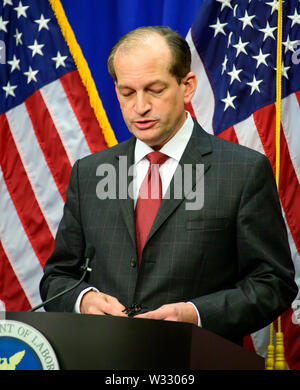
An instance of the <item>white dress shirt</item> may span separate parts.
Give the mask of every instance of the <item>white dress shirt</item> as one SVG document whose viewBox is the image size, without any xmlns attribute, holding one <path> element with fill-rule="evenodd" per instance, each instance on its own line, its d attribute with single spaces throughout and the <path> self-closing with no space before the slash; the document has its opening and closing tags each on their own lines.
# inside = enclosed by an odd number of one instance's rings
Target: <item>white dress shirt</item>
<svg viewBox="0 0 300 390">
<path fill-rule="evenodd" d="M 181 128 L 159 151 L 170 157 L 159 168 L 162 184 L 162 197 L 165 194 L 177 167 L 179 162 L 191 136 L 193 130 L 194 124 L 193 120 L 188 111 L 187 113 L 187 117 L 185 122 Z M 136 141 L 134 159 L 134 174 L 133 187 L 134 207 L 138 197 L 139 189 L 147 173 L 150 163 L 146 156 L 149 153 L 154 151 L 151 147 L 138 139 Z M 83 295 L 90 290 L 99 291 L 95 288 L 90 287 L 82 291 L 78 297 L 75 306 L 75 312 L 80 313 L 80 305 Z M 198 318 L 198 326 L 201 326 L 201 320 L 197 309 L 192 302 L 187 302 L 194 306 L 197 312 Z"/>
<path fill-rule="evenodd" d="M 159 168 L 162 184 L 162 196 L 164 196 L 184 151 L 191 136 L 194 124 L 192 119 L 189 113 L 187 113 L 187 119 L 181 128 L 159 151 L 169 156 L 169 159 L 163 164 Z M 134 203 L 136 205 L 139 189 L 149 168 L 149 162 L 145 155 L 154 151 L 151 147 L 138 139 L 136 140 L 135 153 L 134 159 L 135 163 L 135 170 Z"/>
</svg>

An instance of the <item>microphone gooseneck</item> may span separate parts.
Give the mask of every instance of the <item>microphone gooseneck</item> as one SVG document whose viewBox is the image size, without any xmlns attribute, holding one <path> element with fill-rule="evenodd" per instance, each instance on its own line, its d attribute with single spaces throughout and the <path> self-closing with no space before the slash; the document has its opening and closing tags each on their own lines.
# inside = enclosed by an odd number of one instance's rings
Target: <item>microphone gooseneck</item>
<svg viewBox="0 0 300 390">
<path fill-rule="evenodd" d="M 93 247 L 88 247 L 85 252 L 85 264 L 79 268 L 81 269 L 79 270 L 83 271 L 82 277 L 72 286 L 67 289 L 62 291 L 56 295 L 42 302 L 38 305 L 27 311 L 29 312 L 33 312 L 46 305 L 65 294 L 76 288 L 85 278 L 87 273 L 91 272 L 91 268 L 89 266 L 90 262 L 93 258 L 95 254 L 95 248 Z"/>
</svg>

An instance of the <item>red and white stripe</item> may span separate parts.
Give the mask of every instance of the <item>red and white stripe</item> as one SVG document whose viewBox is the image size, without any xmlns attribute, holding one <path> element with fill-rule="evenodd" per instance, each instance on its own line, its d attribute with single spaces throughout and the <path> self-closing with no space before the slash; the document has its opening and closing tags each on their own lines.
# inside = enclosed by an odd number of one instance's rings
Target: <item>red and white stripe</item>
<svg viewBox="0 0 300 390">
<path fill-rule="evenodd" d="M 73 71 L 35 92 L 23 103 L 5 113 L 0 115 L 0 267 L 0 305 L 7 310 L 26 310 L 40 302 L 39 283 L 42 276 L 42 269 L 53 249 L 55 236 L 59 222 L 62 216 L 67 187 L 72 166 L 77 159 L 107 147 L 102 131 L 91 107 L 88 95 L 77 71 Z"/>
<path fill-rule="evenodd" d="M 300 91 L 290 95 L 282 100 L 282 118 L 281 123 L 282 129 L 281 140 L 280 173 L 279 194 L 286 223 L 289 241 L 296 272 L 296 283 L 300 286 L 300 195 L 300 134 L 299 130 L 300 116 Z M 223 131 L 219 136 L 230 141 L 244 145 L 265 154 L 269 159 L 275 172 L 276 149 L 275 144 L 275 131 L 276 107 L 274 103 L 257 110 L 248 118 Z M 198 81 L 197 90 L 192 100 L 192 109 L 198 121 L 207 132 L 213 134 L 213 128 L 212 123 L 215 104 L 214 95 L 202 61 L 194 45 L 190 30 L 186 38 L 192 51 L 192 71 L 196 74 Z M 282 317 L 282 329 L 284 333 L 285 347 L 285 354 L 289 367 L 295 369 L 300 369 L 300 327 L 291 322 L 292 310 L 288 310 Z M 256 351 L 265 357 L 266 347 L 269 341 L 269 332 L 266 328 L 252 335 L 253 344 Z"/>
</svg>

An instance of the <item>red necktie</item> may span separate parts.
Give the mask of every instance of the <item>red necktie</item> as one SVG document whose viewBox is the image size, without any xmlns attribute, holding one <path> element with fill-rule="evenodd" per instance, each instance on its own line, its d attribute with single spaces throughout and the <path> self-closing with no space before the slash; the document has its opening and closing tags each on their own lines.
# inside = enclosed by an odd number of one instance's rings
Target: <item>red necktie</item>
<svg viewBox="0 0 300 390">
<path fill-rule="evenodd" d="M 150 153 L 146 156 L 150 163 L 149 168 L 140 188 L 135 211 L 136 232 L 137 248 L 138 260 L 140 256 L 156 215 L 161 203 L 162 195 L 162 186 L 159 172 L 159 168 L 168 158 L 168 156 L 160 152 L 156 151 Z"/>
</svg>

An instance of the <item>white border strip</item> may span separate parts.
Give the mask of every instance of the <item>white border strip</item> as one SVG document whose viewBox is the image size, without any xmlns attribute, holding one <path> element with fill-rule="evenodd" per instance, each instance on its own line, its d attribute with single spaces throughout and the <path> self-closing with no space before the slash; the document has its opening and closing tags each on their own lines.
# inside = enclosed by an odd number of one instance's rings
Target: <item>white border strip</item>
<svg viewBox="0 0 300 390">
<path fill-rule="evenodd" d="M 90 150 L 82 130 L 74 112 L 70 104 L 60 80 L 57 80 L 41 88 L 40 91 L 60 137 L 71 164 L 72 166 L 76 160 L 92 153 Z"/>
<path fill-rule="evenodd" d="M 43 273 L 42 267 L 27 237 L 9 194 L 3 177 L 3 173 L 0 166 L 0 216 L 0 238 L 3 248 L 16 276 L 18 279 L 31 305 L 34 306 L 41 302 L 39 291 L 39 283 Z"/>
<path fill-rule="evenodd" d="M 46 161 L 35 134 L 30 117 L 29 116 L 25 104 L 21 104 L 7 112 L 6 115 L 10 128 L 11 132 L 27 175 L 32 187 L 36 199 L 40 207 L 46 221 L 53 236 L 55 236 L 59 222 L 62 216 L 64 203 Z"/>
<path fill-rule="evenodd" d="M 192 57 L 191 69 L 196 75 L 198 83 L 196 91 L 192 99 L 192 104 L 194 112 L 196 116 L 197 120 L 204 130 L 211 134 L 214 134 L 212 122 L 214 113 L 215 101 L 214 95 L 208 78 L 202 62 L 194 45 L 191 34 L 191 30 L 189 30 L 186 39 L 191 49 Z"/>
<path fill-rule="evenodd" d="M 282 112 L 281 119 L 282 125 L 289 151 L 294 170 L 300 184 L 300 108 L 299 103 L 295 94 L 293 93 L 287 97 L 282 100 Z"/>
</svg>

